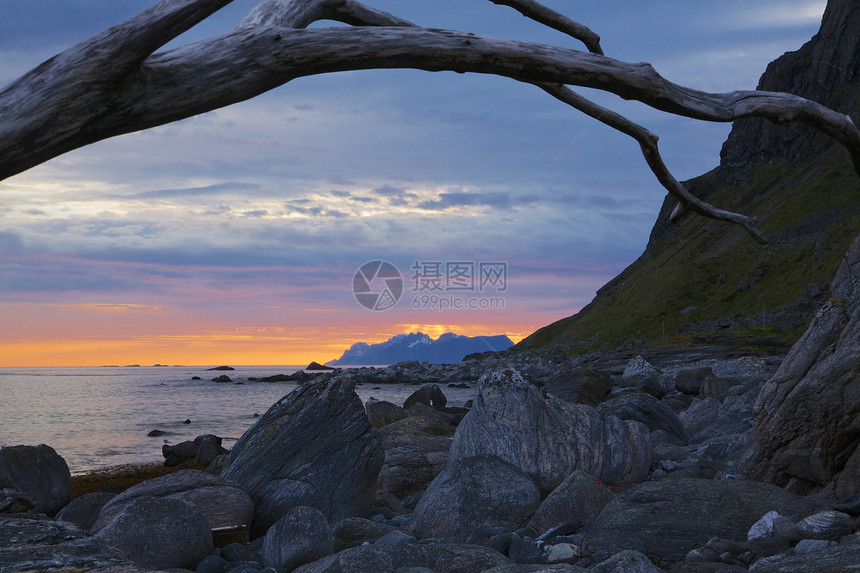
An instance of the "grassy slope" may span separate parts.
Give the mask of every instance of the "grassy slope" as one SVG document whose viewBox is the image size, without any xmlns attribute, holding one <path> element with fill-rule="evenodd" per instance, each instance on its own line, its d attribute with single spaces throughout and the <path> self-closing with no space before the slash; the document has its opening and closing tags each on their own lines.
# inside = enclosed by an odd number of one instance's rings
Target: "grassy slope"
<svg viewBox="0 0 860 573">
<path fill-rule="evenodd" d="M 809 164 L 795 167 L 780 159 L 754 168 L 747 188 L 732 189 L 714 171 L 692 181 L 694 188 L 711 203 L 759 217 L 760 228 L 773 242 L 765 247 L 754 243 L 742 230 L 697 216 L 685 216 L 676 229 L 599 292 L 594 301 L 579 313 L 538 330 L 519 344 L 520 348 L 570 355 L 601 347 L 615 347 L 624 340 L 644 339 L 649 346 L 726 343 L 752 348 L 783 348 L 797 339 L 805 328 L 801 325 L 785 332 L 774 325 L 744 326 L 694 334 L 679 328 L 684 323 L 703 323 L 728 317 L 750 318 L 799 301 L 810 284 L 822 285 L 832 279 L 840 260 L 860 228 L 860 181 L 841 148 L 831 148 Z M 683 315 L 680 311 L 695 306 L 696 310 Z"/>
</svg>

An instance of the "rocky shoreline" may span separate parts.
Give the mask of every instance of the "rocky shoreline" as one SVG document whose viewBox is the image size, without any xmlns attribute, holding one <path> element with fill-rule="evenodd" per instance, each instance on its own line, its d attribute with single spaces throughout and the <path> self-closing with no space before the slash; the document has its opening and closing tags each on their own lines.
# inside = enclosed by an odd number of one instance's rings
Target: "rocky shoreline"
<svg viewBox="0 0 860 573">
<path fill-rule="evenodd" d="M 784 360 L 782 356 L 753 356 L 718 348 L 652 350 L 641 355 L 610 351 L 560 361 L 509 352 L 475 355 L 454 366 L 404 363 L 384 368 L 344 369 L 317 375 L 278 402 L 225 455 L 215 436 L 202 436 L 164 454 L 209 462 L 206 471 L 184 469 L 137 484 L 121 493 L 90 493 L 71 500 L 66 463 L 47 446 L 2 448 L 0 459 L 0 571 L 195 571 L 209 573 L 265 571 L 338 572 L 460 572 L 797 571 L 839 571 L 860 560 L 860 498 L 837 499 L 827 487 L 799 493 L 743 478 L 745 460 L 756 445 L 755 403 Z M 416 384 L 417 390 L 403 405 L 374 400 L 362 404 L 354 390 L 356 384 Z M 449 405 L 444 390 L 450 385 L 475 387 L 475 399 L 468 405 Z"/>
</svg>

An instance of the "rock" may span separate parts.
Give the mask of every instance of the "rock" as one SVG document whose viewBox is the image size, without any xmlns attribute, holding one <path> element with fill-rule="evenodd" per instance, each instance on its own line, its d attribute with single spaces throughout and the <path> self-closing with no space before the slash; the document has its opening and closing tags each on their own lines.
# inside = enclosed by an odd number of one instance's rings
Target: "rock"
<svg viewBox="0 0 860 573">
<path fill-rule="evenodd" d="M 348 549 L 335 555 L 298 568 L 294 573 L 375 573 L 392 572 L 414 568 L 423 568 L 438 572 L 479 573 L 500 565 L 510 564 L 509 560 L 494 550 L 479 546 L 450 543 L 419 543 L 415 544 L 371 545 Z"/>
<path fill-rule="evenodd" d="M 393 530 L 388 533 L 377 540 L 376 539 L 375 545 L 397 544 L 414 543 L 418 540 L 413 536 L 407 534 L 399 530 Z"/>
<path fill-rule="evenodd" d="M 597 406 L 597 411 L 606 416 L 615 416 L 623 420 L 631 420 L 643 423 L 651 431 L 663 430 L 672 438 L 672 442 L 678 445 L 686 445 L 688 437 L 677 415 L 667 406 L 651 395 L 641 392 L 625 392 Z"/>
<path fill-rule="evenodd" d="M 587 569 L 571 564 L 553 564 L 551 565 L 503 565 L 486 570 L 482 573 L 586 573 Z"/>
<path fill-rule="evenodd" d="M 548 564 L 565 563 L 574 563 L 580 559 L 582 555 L 582 551 L 580 546 L 575 545 L 568 543 L 559 543 L 551 546 L 545 560 Z"/>
<path fill-rule="evenodd" d="M 320 364 L 315 361 L 313 361 L 304 369 L 310 371 L 330 371 L 335 370 L 335 368 L 327 366 Z"/>
<path fill-rule="evenodd" d="M 199 376 L 194 376 L 190 379 L 193 381 L 197 381 L 201 380 L 201 377 Z"/>
<path fill-rule="evenodd" d="M 458 460 L 481 455 L 489 455 L 499 457 L 529 475 L 543 492 L 550 492 L 568 476 L 578 469 L 594 475 L 604 482 L 610 484 L 643 481 L 648 475 L 651 453 L 651 446 L 647 428 L 639 423 L 603 416 L 594 408 L 564 401 L 542 391 L 528 382 L 516 371 L 506 369 L 488 373 L 481 377 L 475 404 L 457 429 L 451 449 L 449 464 Z"/>
<path fill-rule="evenodd" d="M 747 540 L 764 539 L 771 537 L 774 532 L 774 522 L 776 518 L 780 517 L 779 513 L 775 511 L 769 511 L 751 526 L 747 535 Z"/>
<path fill-rule="evenodd" d="M 235 368 L 228 366 L 218 366 L 220 367 L 216 367 L 207 369 L 207 371 L 233 371 L 236 369 Z"/>
<path fill-rule="evenodd" d="M 299 506 L 292 509 L 272 526 L 266 534 L 262 552 L 264 565 L 271 567 L 280 573 L 291 572 L 298 566 L 315 561 L 333 553 L 334 546 L 332 531 L 326 518 L 317 508 Z"/>
<path fill-rule="evenodd" d="M 635 387 L 640 384 L 642 384 L 648 379 L 658 380 L 661 372 L 647 361 L 641 356 L 637 356 L 630 360 L 624 370 L 621 377 L 621 385 L 628 387 Z"/>
<path fill-rule="evenodd" d="M 756 401 L 755 412 L 759 441 L 745 461 L 744 473 L 754 479 L 791 487 L 800 492 L 832 485 L 837 498 L 860 493 L 860 364 L 856 357 L 860 354 L 860 283 L 856 279 L 860 270 L 860 236 L 851 246 L 831 284 L 830 299 L 820 308 L 803 336 L 796 342 L 772 378 L 765 383 Z"/>
<path fill-rule="evenodd" d="M 196 459 L 198 448 L 194 441 L 189 440 L 173 445 L 164 444 L 162 447 L 162 454 L 165 459 L 164 465 L 169 466 L 176 466 L 191 460 Z"/>
<path fill-rule="evenodd" d="M 212 382 L 221 383 L 232 383 L 233 381 L 229 376 L 225 375 L 221 375 L 211 380 Z"/>
<path fill-rule="evenodd" d="M 712 368 L 693 368 L 679 371 L 675 378 L 675 388 L 682 393 L 689 395 L 699 395 L 702 384 L 707 378 L 715 376 Z"/>
<path fill-rule="evenodd" d="M 411 523 L 411 532 L 418 538 L 436 537 L 453 538 L 464 542 L 479 526 L 500 525 L 512 530 L 522 526 L 532 515 L 540 503 L 540 493 L 530 478 L 519 469 L 497 458 L 489 456 L 478 456 L 454 461 L 431 483 L 417 505 Z"/>
<path fill-rule="evenodd" d="M 304 505 L 318 508 L 331 523 L 344 517 L 368 515 L 373 506 L 377 480 L 384 457 L 381 441 L 368 422 L 363 405 L 354 391 L 354 383 L 337 376 L 326 380 L 314 381 L 301 386 L 271 407 L 235 444 L 222 476 L 236 481 L 246 487 L 254 500 L 255 514 L 251 533 L 253 537 L 261 536 L 279 519 L 295 506 Z"/>
<path fill-rule="evenodd" d="M 140 497 L 128 504 L 100 529 L 96 537 L 119 549 L 138 565 L 157 569 L 176 568 L 192 569 L 214 549 L 210 524 L 203 511 L 198 506 L 180 499 Z"/>
<path fill-rule="evenodd" d="M 37 446 L 18 445 L 0 448 L 0 513 L 19 506 L 32 507 L 33 511 L 53 516 L 71 501 L 71 475 L 65 460 L 47 445 L 42 444 Z M 8 504 L 3 503 L 4 497 L 10 500 Z M 11 502 L 15 499 L 19 500 L 17 504 Z"/>
<path fill-rule="evenodd" d="M 197 462 L 205 465 L 209 465 L 219 456 L 229 454 L 229 451 L 222 447 L 222 438 L 209 434 L 196 437 L 194 443 L 197 448 L 195 458 Z"/>
<path fill-rule="evenodd" d="M 835 544 L 837 542 L 820 539 L 803 539 L 797 543 L 793 551 L 795 555 L 801 555 L 825 549 Z"/>
<path fill-rule="evenodd" d="M 406 411 L 402 408 L 388 401 L 382 401 L 371 398 L 365 403 L 365 408 L 370 425 L 375 428 L 379 428 L 407 417 Z"/>
<path fill-rule="evenodd" d="M 385 453 L 383 466 L 379 474 L 378 485 L 380 492 L 401 498 L 424 490 L 430 483 L 447 465 L 451 441 L 455 428 L 449 425 L 447 421 L 442 421 L 416 416 L 406 418 L 383 427 L 379 433 Z"/>
<path fill-rule="evenodd" d="M 860 494 L 856 494 L 854 495 L 845 497 L 834 503 L 832 509 L 857 517 L 860 513 Z"/>
<path fill-rule="evenodd" d="M 158 437 L 162 436 L 167 435 L 167 432 L 158 429 L 154 429 L 147 433 L 148 438 L 149 437 Z"/>
<path fill-rule="evenodd" d="M 679 415 L 679 419 L 688 436 L 694 436 L 712 424 L 718 421 L 720 417 L 720 404 L 718 400 L 712 397 L 708 397 L 703 400 L 697 400 L 692 403 L 687 410 Z"/>
<path fill-rule="evenodd" d="M 245 544 L 234 542 L 225 546 L 220 549 L 220 554 L 229 562 L 254 561 L 254 556 Z"/>
<path fill-rule="evenodd" d="M 572 367 L 566 364 L 544 384 L 543 389 L 547 392 L 563 400 L 574 403 L 584 404 L 590 406 L 596 406 L 608 398 L 613 386 L 611 375 L 601 371 Z"/>
<path fill-rule="evenodd" d="M 590 573 L 659 573 L 662 571 L 654 565 L 645 555 L 637 551 L 631 550 L 626 550 L 618 553 L 601 562 L 590 569 Z"/>
<path fill-rule="evenodd" d="M 338 552 L 366 541 L 374 541 L 384 536 L 394 530 L 392 526 L 362 518 L 352 517 L 342 519 L 334 528 L 334 551 Z"/>
<path fill-rule="evenodd" d="M 696 545 L 704 545 L 714 536 L 738 542 L 746 540 L 749 530 L 759 517 L 772 510 L 784 515 L 797 514 L 807 509 L 810 502 L 781 489 L 764 484 L 735 480 L 722 481 L 685 478 L 675 478 L 639 484 L 617 495 L 600 513 L 586 534 L 585 543 L 592 548 L 615 550 L 633 549 L 669 561 L 681 561 Z"/>
<path fill-rule="evenodd" d="M 209 555 L 200 562 L 195 569 L 195 573 L 225 573 L 227 561 L 223 557 L 216 555 Z"/>
<path fill-rule="evenodd" d="M 831 540 L 835 540 L 852 533 L 855 529 L 855 520 L 850 515 L 836 511 L 831 510 L 814 514 L 809 516 L 797 523 L 797 527 L 803 536 L 808 539 Z"/>
<path fill-rule="evenodd" d="M 528 537 L 523 537 L 513 533 L 508 550 L 508 556 L 514 563 L 521 564 L 542 564 L 546 561 L 542 552 L 533 539 Z"/>
<path fill-rule="evenodd" d="M 196 470 L 181 470 L 163 476 L 139 483 L 113 498 L 103 507 L 92 530 L 94 533 L 100 531 L 130 504 L 140 498 L 149 497 L 186 501 L 193 504 L 202 510 L 212 528 L 242 526 L 249 526 L 254 510 L 250 496 L 239 484 L 227 479 Z"/>
<path fill-rule="evenodd" d="M 75 525 L 84 531 L 90 531 L 97 519 L 100 512 L 105 505 L 117 495 L 113 493 L 99 492 L 82 495 L 73 500 L 56 515 L 57 521 L 64 521 Z"/>
<path fill-rule="evenodd" d="M 545 532 L 552 528 L 564 523 L 577 523 L 581 525 L 587 521 L 596 517 L 607 503 L 612 499 L 613 493 L 593 477 L 581 471 L 576 471 L 567 478 L 542 502 L 529 523 L 533 527 L 540 533 Z"/>
<path fill-rule="evenodd" d="M 43 571 L 73 571 L 108 570 L 126 573 L 142 572 L 120 551 L 107 545 L 104 541 L 87 536 L 81 529 L 71 523 L 30 516 L 0 516 L 0 570 L 5 573 Z"/>
<path fill-rule="evenodd" d="M 860 536 L 854 535 L 836 544 L 810 552 L 803 552 L 803 546 L 800 554 L 796 551 L 759 559 L 748 569 L 752 573 L 806 573 L 810 572 L 821 573 L 842 573 L 855 570 L 860 557 Z"/>
<path fill-rule="evenodd" d="M 413 404 L 420 403 L 439 409 L 444 409 L 447 403 L 447 398 L 437 384 L 428 384 L 418 389 L 405 400 L 403 408 L 408 410 Z"/>
</svg>

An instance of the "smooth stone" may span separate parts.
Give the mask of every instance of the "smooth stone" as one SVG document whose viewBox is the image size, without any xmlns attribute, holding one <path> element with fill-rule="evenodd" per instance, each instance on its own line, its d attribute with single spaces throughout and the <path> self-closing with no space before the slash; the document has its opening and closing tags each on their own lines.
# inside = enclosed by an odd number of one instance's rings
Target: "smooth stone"
<svg viewBox="0 0 860 573">
<path fill-rule="evenodd" d="M 405 401 L 403 405 L 403 409 L 408 409 L 416 403 L 421 403 L 439 409 L 445 408 L 447 404 L 447 398 L 441 388 L 436 384 L 428 384 L 423 386 L 411 394 Z"/>
<path fill-rule="evenodd" d="M 601 562 L 589 570 L 592 573 L 661 573 L 661 569 L 657 567 L 642 553 L 632 550 L 626 550 L 618 553 Z"/>
<path fill-rule="evenodd" d="M 592 476 L 581 471 L 576 471 L 567 478 L 546 497 L 528 523 L 541 534 L 554 527 L 567 523 L 580 525 L 585 522 L 595 518 L 614 495 L 609 489 Z"/>
<path fill-rule="evenodd" d="M 407 414 L 403 408 L 387 401 L 382 401 L 371 398 L 365 404 L 365 409 L 371 426 L 375 428 L 380 428 L 387 425 L 407 417 Z"/>
<path fill-rule="evenodd" d="M 510 560 L 494 550 L 479 546 L 451 543 L 432 543 L 421 543 L 386 545 L 368 545 L 345 550 L 341 552 L 296 569 L 294 573 L 379 573 L 396 571 L 400 568 L 421 567 L 436 572 L 481 573 L 500 565 L 510 564 Z"/>
<path fill-rule="evenodd" d="M 36 446 L 20 445 L 0 448 L 0 503 L 4 494 L 8 497 L 22 498 L 20 504 L 32 506 L 33 511 L 53 516 L 71 501 L 71 475 L 65 460 L 50 446 L 43 444 Z"/>
<path fill-rule="evenodd" d="M 854 531 L 856 527 L 854 518 L 847 514 L 837 511 L 830 510 L 814 514 L 807 517 L 797 523 L 797 527 L 801 533 L 805 538 L 814 539 L 834 540 L 850 534 Z"/>
<path fill-rule="evenodd" d="M 287 573 L 304 564 L 311 563 L 333 553 L 334 545 L 332 530 L 324 514 L 314 507 L 300 506 L 292 509 L 272 526 L 266 534 L 262 552 L 264 565 L 271 567 L 280 573 Z"/>
<path fill-rule="evenodd" d="M 90 531 L 97 519 L 103 507 L 114 498 L 117 494 L 105 492 L 94 492 L 96 493 L 84 494 L 73 500 L 56 515 L 57 521 L 63 521 L 74 524 L 85 531 Z"/>
<path fill-rule="evenodd" d="M 223 557 L 216 555 L 209 555 L 202 560 L 194 569 L 195 573 L 225 573 L 227 561 Z"/>
</svg>

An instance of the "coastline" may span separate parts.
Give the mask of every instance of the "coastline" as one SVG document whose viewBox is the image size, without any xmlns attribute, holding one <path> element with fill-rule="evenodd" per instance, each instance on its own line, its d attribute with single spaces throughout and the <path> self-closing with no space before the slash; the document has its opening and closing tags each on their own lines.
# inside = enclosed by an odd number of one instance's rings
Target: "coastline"
<svg viewBox="0 0 860 573">
<path fill-rule="evenodd" d="M 193 461 L 189 461 L 177 466 L 166 466 L 161 463 L 155 462 L 135 464 L 125 464 L 86 471 L 73 473 L 71 477 L 72 500 L 86 494 L 102 492 L 113 493 L 119 493 L 141 482 L 163 476 L 181 470 L 190 469 L 205 470 L 207 466 Z"/>
</svg>

